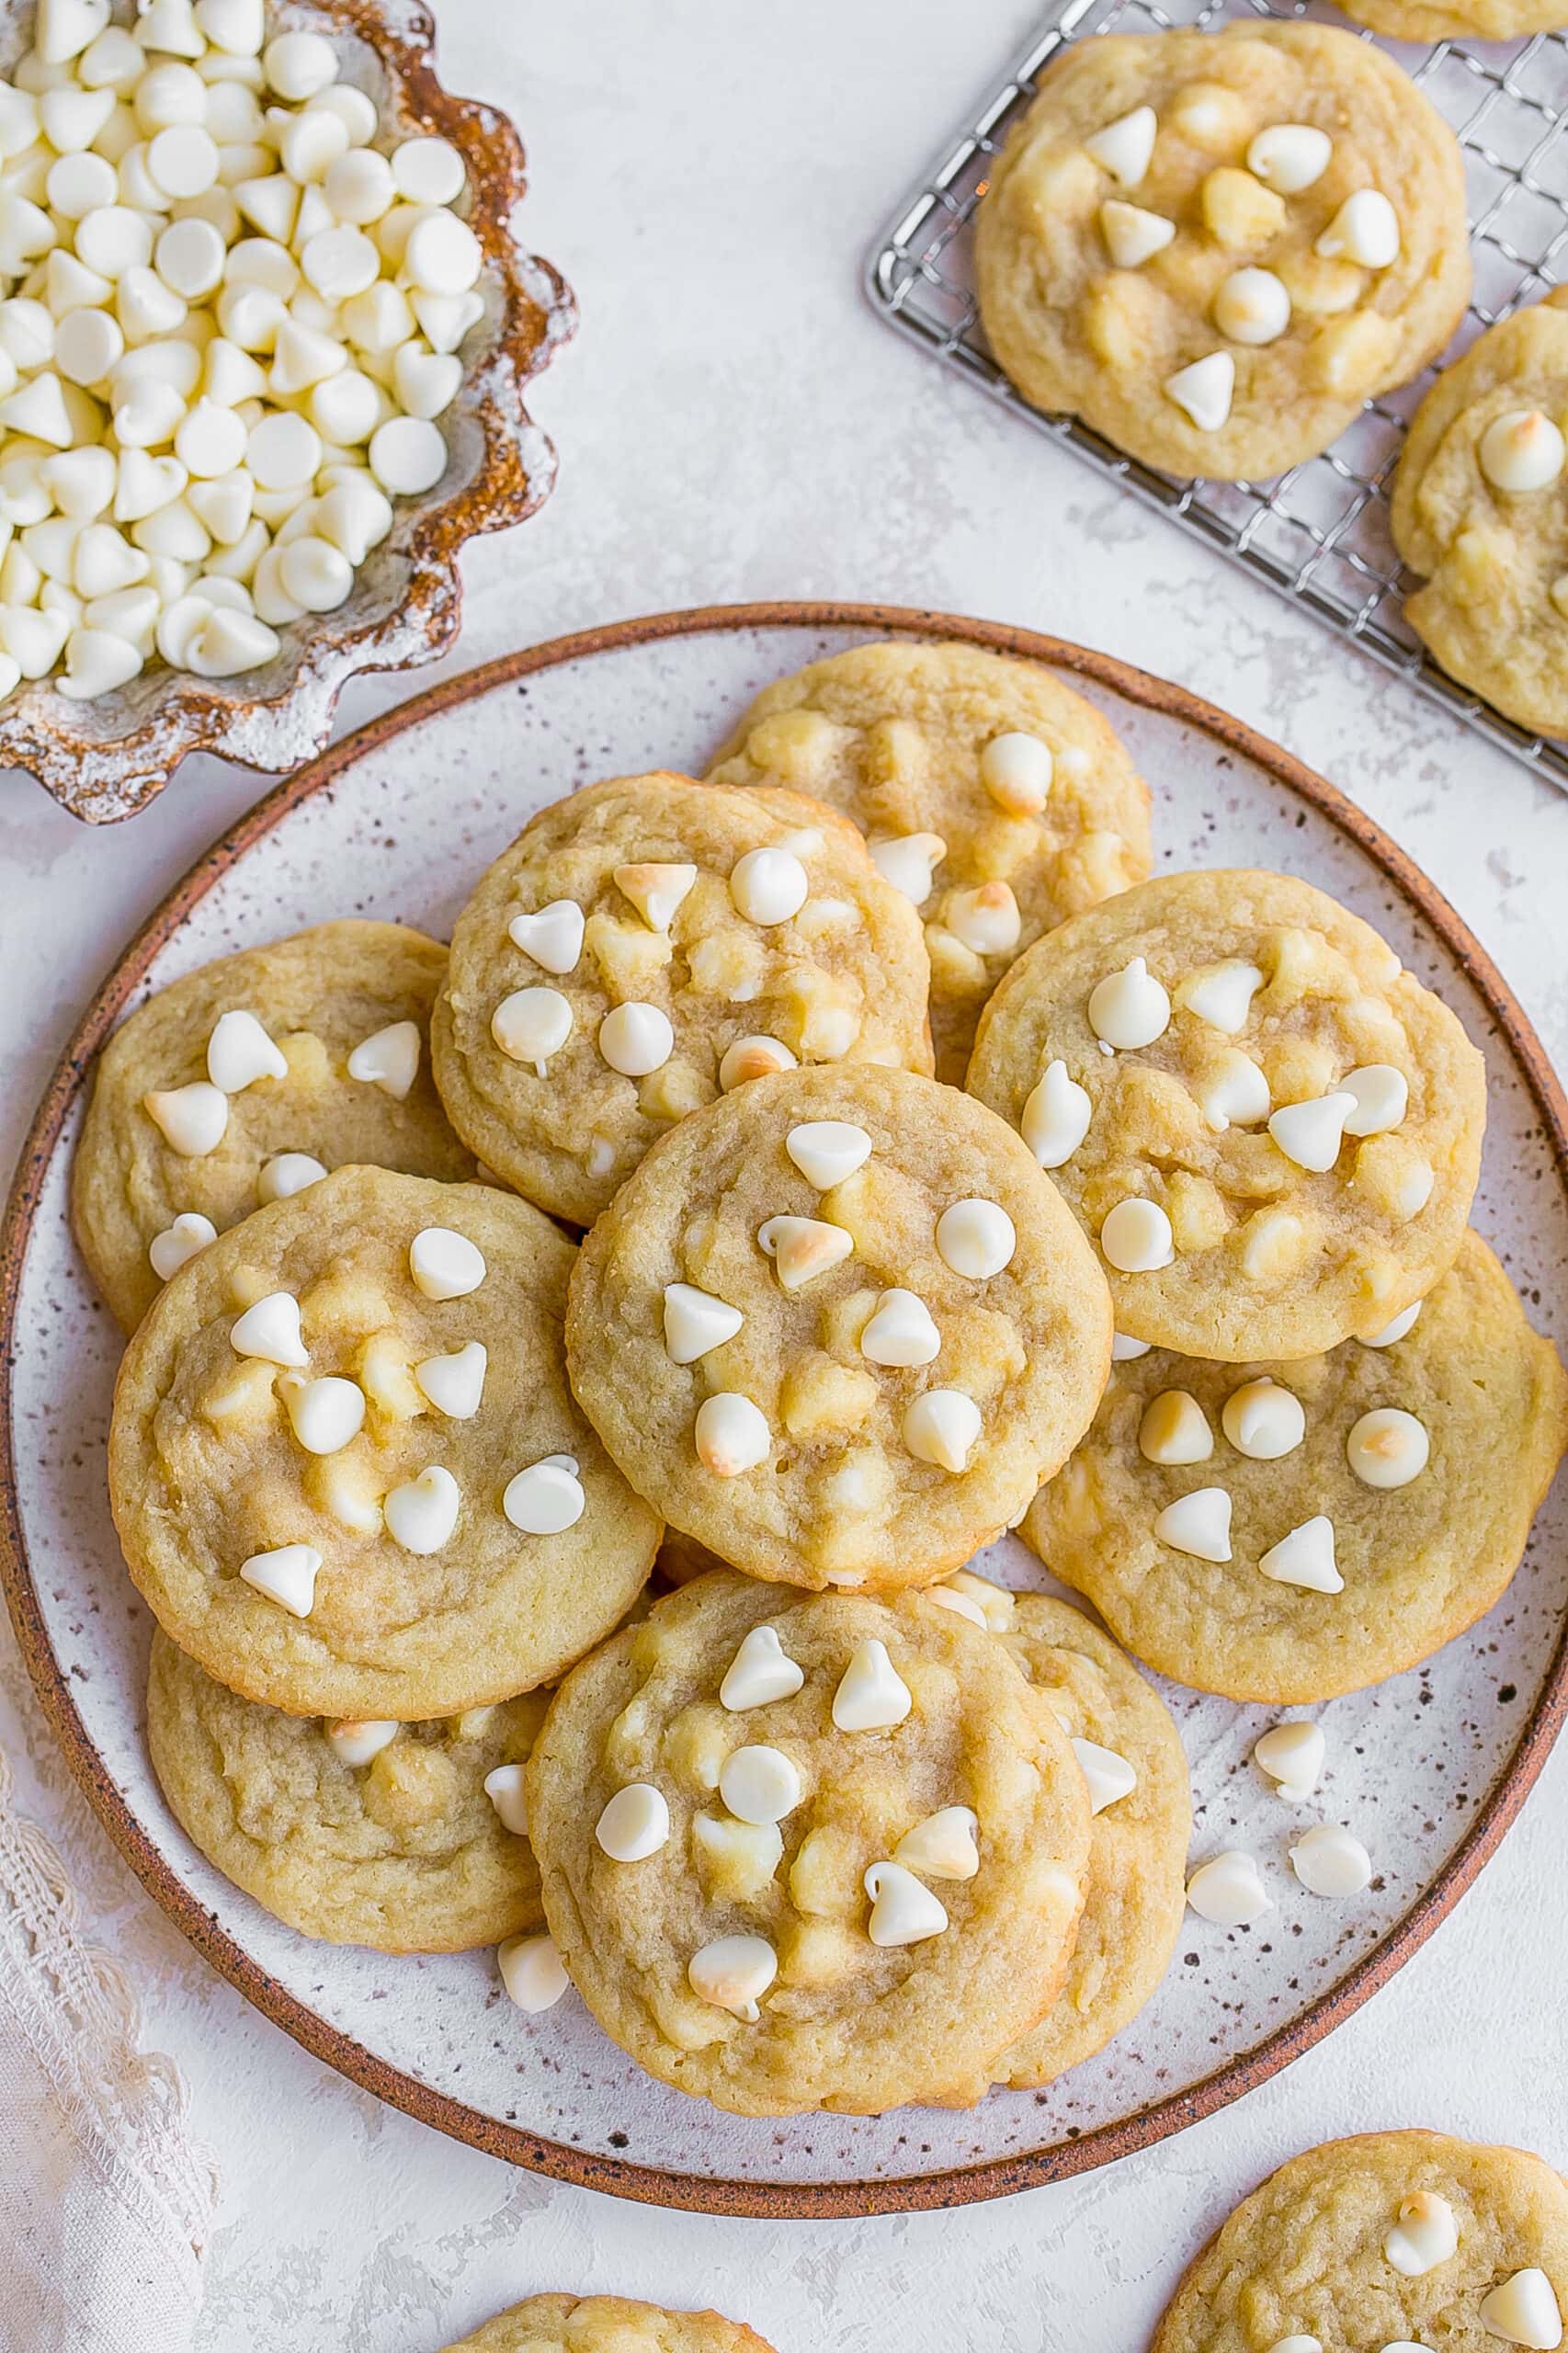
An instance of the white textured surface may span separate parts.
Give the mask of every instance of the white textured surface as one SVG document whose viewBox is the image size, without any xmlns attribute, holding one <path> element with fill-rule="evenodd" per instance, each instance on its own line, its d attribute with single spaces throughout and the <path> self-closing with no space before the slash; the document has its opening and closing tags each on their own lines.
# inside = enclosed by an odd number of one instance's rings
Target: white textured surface
<svg viewBox="0 0 1568 2353">
<path fill-rule="evenodd" d="M 1491 947 L 1560 1059 L 1568 1042 L 1568 994 L 1558 940 L 1568 804 L 1155 522 L 915 359 L 859 306 L 858 260 L 889 199 L 1028 21 L 1018 6 L 946 11 L 925 0 L 732 13 L 699 4 L 534 12 L 448 0 L 441 16 L 445 77 L 514 111 L 531 152 L 528 241 L 567 270 L 585 308 L 580 344 L 537 388 L 536 413 L 562 449 L 562 488 L 527 534 L 472 550 L 463 665 L 530 639 L 655 606 L 754 596 L 840 594 L 940 604 L 1059 630 L 1131 655 L 1228 703 L 1346 786 L 1415 853 Z M 24 1688 L 7 1638 L 0 1735 L 18 1754 L 22 1793 L 67 1847 L 108 1937 L 142 1982 L 153 2032 L 187 2068 L 227 2178 L 211 2264 L 208 2346 L 233 2353 L 423 2353 L 514 2296 L 554 2285 L 728 2305 L 790 2353 L 874 2353 L 984 2343 L 1003 2353 L 1139 2346 L 1180 2263 L 1240 2189 L 1290 2151 L 1335 2131 L 1415 2120 L 1517 2141 L 1568 2164 L 1561 2106 L 1561 1963 L 1568 1916 L 1559 1851 L 1568 1756 L 1551 1766 L 1521 1824 L 1450 1924 L 1372 2006 L 1269 2087 L 1148 2158 L 1007 2204 L 906 2222 L 788 2227 L 669 2217 L 548 2186 L 442 2142 L 337 2082 L 252 2014 L 195 1960 L 133 1886 L 85 1817 Z M 11 1144 L 68 1026 L 109 955 L 193 855 L 254 795 L 254 780 L 194 763 L 160 805 L 120 834 L 85 835 L 18 779 L 0 779 L 0 852 L 10 884 L 3 1104 Z M 349 721 L 405 690 L 394 680 L 352 690 Z"/>
</svg>

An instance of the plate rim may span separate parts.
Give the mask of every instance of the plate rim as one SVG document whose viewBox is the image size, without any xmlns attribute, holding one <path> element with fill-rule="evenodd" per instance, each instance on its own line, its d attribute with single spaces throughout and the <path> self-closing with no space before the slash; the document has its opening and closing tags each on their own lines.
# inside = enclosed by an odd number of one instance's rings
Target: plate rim
<svg viewBox="0 0 1568 2353">
<path fill-rule="evenodd" d="M 268 1974 L 175 1876 L 94 1749 L 53 1653 L 33 1585 L 17 1494 L 12 1367 L 20 1279 L 35 1218 L 62 1131 L 96 1055 L 156 955 L 196 904 L 298 805 L 334 784 L 388 741 L 447 710 L 547 669 L 676 638 L 784 628 L 959 642 L 1043 663 L 1190 727 L 1261 769 L 1349 837 L 1434 930 L 1468 975 L 1508 1043 L 1534 1098 L 1559 1182 L 1568 1190 L 1568 1097 L 1528 1017 L 1485 949 L 1423 870 L 1368 813 L 1285 748 L 1188 689 L 1101 652 L 1026 628 L 922 608 L 819 598 L 677 608 L 564 634 L 459 673 L 381 712 L 276 786 L 193 862 L 119 954 L 74 1028 L 27 1131 L 0 1227 L 0 1584 L 32 1687 L 78 1787 L 140 1883 L 190 1944 L 263 2015 L 347 2080 L 459 2142 L 554 2180 L 666 2208 L 777 2221 L 850 2219 L 945 2209 L 1032 2189 L 1147 2149 L 1253 2090 L 1351 2017 L 1420 1948 L 1471 1885 L 1517 1816 L 1568 1715 L 1568 1620 L 1561 1631 L 1539 1699 L 1511 1759 L 1454 1852 L 1405 1915 L 1346 1974 L 1293 2021 L 1190 2086 L 1050 2149 L 890 2180 L 776 2183 L 710 2177 L 585 2151 L 492 2117 L 406 2073 L 331 2023 Z"/>
</svg>

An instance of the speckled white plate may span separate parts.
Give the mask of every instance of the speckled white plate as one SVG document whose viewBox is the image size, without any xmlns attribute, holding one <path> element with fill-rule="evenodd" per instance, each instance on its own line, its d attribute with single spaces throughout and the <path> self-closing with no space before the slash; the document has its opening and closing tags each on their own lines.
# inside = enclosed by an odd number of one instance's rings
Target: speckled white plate
<svg viewBox="0 0 1568 2353">
<path fill-rule="evenodd" d="M 1235 2096 L 1326 2032 L 1402 1963 L 1468 1884 L 1517 1810 L 1568 1705 L 1568 1510 L 1549 1503 L 1520 1574 L 1491 1615 L 1420 1669 L 1323 1709 L 1331 1768 L 1310 1807 L 1286 1807 L 1246 1761 L 1268 1712 L 1168 1688 L 1194 1774 L 1197 1856 L 1238 1844 L 1261 1857 L 1276 1907 L 1251 1929 L 1228 1933 L 1189 1916 L 1164 1988 L 1107 2052 L 1041 2094 L 994 2094 L 977 2109 L 756 2122 L 729 2117 L 652 2082 L 603 2037 L 574 1996 L 532 2020 L 507 2004 L 488 1953 L 407 1960 L 310 1943 L 275 1922 L 197 1856 L 164 1805 L 144 1753 L 142 1708 L 150 1621 L 121 1565 L 105 1500 L 104 1444 L 119 1342 L 77 1261 L 65 1222 L 66 1175 L 90 1055 L 128 1006 L 198 963 L 345 912 L 400 918 L 445 935 L 479 870 L 538 808 L 587 779 L 654 766 L 699 769 L 757 688 L 810 659 L 876 634 L 952 635 L 1053 661 L 1108 712 L 1153 787 L 1159 867 L 1257 863 L 1306 875 L 1378 926 L 1414 972 L 1452 1005 L 1489 1061 L 1491 1119 L 1476 1217 L 1544 1329 L 1568 1326 L 1568 1146 L 1563 1099 L 1517 1005 L 1451 911 L 1367 819 L 1286 755 L 1177 688 L 1061 642 L 938 615 L 799 605 L 662 617 L 560 642 L 452 681 L 375 722 L 281 788 L 199 864 L 129 950 L 89 1012 L 42 1105 L 16 1183 L 0 1262 L 9 1469 L 4 1569 L 8 1600 L 40 1692 L 89 1798 L 158 1902 L 242 1991 L 327 2062 L 440 2128 L 528 2166 L 624 2195 L 716 2210 L 808 2216 L 948 2203 L 1028 2186 L 1148 2144 Z M 1361 1898 L 1332 1904 L 1302 1892 L 1284 1863 L 1288 1839 L 1313 1818 L 1347 1822 L 1371 1848 L 1377 1875 Z M 983 1565 L 1017 1585 L 1048 1582 L 1023 1545 L 1006 1539 Z"/>
</svg>

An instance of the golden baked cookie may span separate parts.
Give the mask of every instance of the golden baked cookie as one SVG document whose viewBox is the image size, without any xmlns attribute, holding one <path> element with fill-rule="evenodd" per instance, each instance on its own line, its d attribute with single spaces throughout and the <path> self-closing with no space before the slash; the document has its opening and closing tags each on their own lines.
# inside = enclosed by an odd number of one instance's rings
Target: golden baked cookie
<svg viewBox="0 0 1568 2353">
<path fill-rule="evenodd" d="M 586 1239 L 572 1279 L 566 1336 L 574 1392 L 627 1478 L 669 1523 L 749 1574 L 797 1585 L 885 1588 L 933 1583 L 1015 1520 L 1090 1422 L 1110 1358 L 1109 1302 L 1092 1255 L 1055 1191 L 1014 1134 L 970 1097 L 911 1073 L 839 1065 L 761 1078 L 682 1123 L 653 1149 Z"/>
<path fill-rule="evenodd" d="M 1190 2265 L 1160 2324 L 1150 2353 L 1403 2353 L 1406 2347 L 1441 2347 L 1445 2353 L 1497 2353 L 1503 2346 L 1555 2347 L 1568 2314 L 1568 2184 L 1542 2160 L 1517 2148 L 1472 2143 L 1429 2130 L 1371 2132 L 1313 2148 L 1285 2164 L 1239 2205 Z"/>
<path fill-rule="evenodd" d="M 1341 28 L 1251 19 L 1214 34 L 1182 30 L 1081 40 L 1047 66 L 1029 111 L 1009 139 L 977 216 L 975 259 L 982 322 L 1000 366 L 1038 407 L 1072 414 L 1143 462 L 1177 476 L 1263 480 L 1326 449 L 1374 395 L 1408 381 L 1442 347 L 1463 316 L 1471 284 L 1462 159 L 1455 134 L 1393 60 Z"/>
<path fill-rule="evenodd" d="M 684 1116 L 759 1074 L 801 1063 L 876 1062 L 930 1071 L 926 958 L 909 903 L 878 874 L 857 831 L 832 810 L 791 792 L 747 797 L 661 771 L 588 786 L 542 811 L 483 877 L 456 926 L 449 976 L 432 1029 L 436 1078 L 454 1126 L 525 1197 L 582 1226 L 593 1222 L 654 1141 Z"/>
<path fill-rule="evenodd" d="M 1568 733 L 1568 485 L 1563 473 L 1568 398 L 1568 288 L 1558 288 L 1541 302 L 1500 320 L 1437 378 L 1412 420 L 1393 484 L 1392 529 L 1400 556 L 1424 581 L 1406 599 L 1406 615 L 1442 667 L 1521 724 L 1556 736 Z"/>
<path fill-rule="evenodd" d="M 1346 15 L 1388 38 L 1407 42 L 1435 43 L 1440 40 L 1508 40 L 1568 26 L 1568 8 L 1563 0 L 1456 0 L 1452 6 L 1439 7 L 1422 5 L 1422 0 L 1337 0 Z"/>
<path fill-rule="evenodd" d="M 209 964 L 162 989 L 127 1018 L 104 1049 L 72 1172 L 72 1218 L 79 1247 L 119 1323 L 131 1331 L 176 1265 L 258 1206 L 348 1162 L 383 1165 L 449 1182 L 473 1176 L 474 1160 L 450 1129 L 434 1088 L 426 1045 L 432 1007 L 448 966 L 446 948 L 401 924 L 352 919 L 334 922 Z"/>
<path fill-rule="evenodd" d="M 447 2349 L 445 2353 L 772 2353 L 772 2349 L 753 2331 L 713 2312 L 677 2313 L 617 2297 L 535 2296 L 498 2315 Z"/>
<path fill-rule="evenodd" d="M 789 787 L 834 804 L 869 837 L 873 859 L 922 912 L 931 969 L 931 1017 L 938 1076 L 960 1085 L 981 1006 L 1006 965 L 1049 926 L 1147 876 L 1151 862 L 1148 791 L 1110 726 L 1096 708 L 1040 665 L 963 645 L 872 642 L 820 661 L 763 690 L 719 755 L 712 779 L 727 784 Z"/>
<path fill-rule="evenodd" d="M 604 2029 L 656 2078 L 741 2114 L 783 2117 L 818 2108 L 868 2114 L 933 2097 L 968 2103 L 986 2089 L 995 2055 L 1040 2022 L 1062 1984 L 1080 1911 L 1091 1824 L 1085 1784 L 1064 1733 L 993 1637 L 924 1597 L 801 1596 L 722 1573 L 688 1585 L 582 1664 L 562 1685 L 536 1744 L 527 1776 L 528 1815 L 551 1930 L 568 1973 Z"/>
<path fill-rule="evenodd" d="M 1151 1665 L 1187 1685 L 1240 1699 L 1289 1704 L 1324 1699 L 1381 1680 L 1428 1656 L 1489 1609 L 1510 1580 L 1568 1438 L 1568 1380 L 1551 1344 L 1531 1330 L 1503 1267 L 1473 1232 L 1411 1322 L 1407 1310 L 1379 1346 L 1353 1340 L 1313 1358 L 1217 1365 L 1158 1350 L 1117 1362 L 1093 1428 L 1065 1469 L 1040 1493 L 1022 1531 L 1055 1574 L 1090 1597 L 1121 1642 Z"/>
<path fill-rule="evenodd" d="M 129 1345 L 117 1387 L 108 1452 L 111 1506 L 131 1574 L 166 1632 L 229 1688 L 299 1714 L 406 1721 L 458 1713 L 550 1681 L 620 1620 L 648 1575 L 660 1528 L 608 1461 L 567 1390 L 562 1325 L 574 1247 L 541 1212 L 492 1187 L 440 1185 L 378 1169 L 347 1167 L 230 1229 L 174 1277 Z"/>
<path fill-rule="evenodd" d="M 1201 1358 L 1303 1357 L 1376 1332 L 1430 1289 L 1457 1253 L 1477 1181 L 1485 1112 L 1485 1063 L 1452 1012 L 1411 975 L 1372 928 L 1302 880 L 1267 873 L 1226 870 L 1163 876 L 1058 928 L 1011 970 L 985 1011 L 970 1072 L 969 1090 L 1018 1127 L 1098 1247 L 1123 1335 Z"/>
<path fill-rule="evenodd" d="M 490 1944 L 542 1924 L 538 1871 L 520 1823 L 522 1769 L 550 1697 L 538 1691 L 443 1720 L 408 1723 L 326 1720 L 290 1715 L 227 1691 L 159 1631 L 154 1631 L 148 1689 L 148 1741 L 154 1770 L 176 1817 L 208 1860 L 279 1919 L 308 1936 L 392 1952 L 447 1951 Z"/>
</svg>

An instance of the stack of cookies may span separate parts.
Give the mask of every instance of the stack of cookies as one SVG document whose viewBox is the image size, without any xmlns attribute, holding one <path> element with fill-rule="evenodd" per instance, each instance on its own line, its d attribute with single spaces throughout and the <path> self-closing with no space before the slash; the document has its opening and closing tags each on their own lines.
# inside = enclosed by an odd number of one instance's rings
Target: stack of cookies
<svg viewBox="0 0 1568 2353">
<path fill-rule="evenodd" d="M 395 925 L 343 922 L 207 967 L 140 1008 L 108 1048 L 76 1160 L 74 1211 L 85 1255 L 131 1337 L 110 1432 L 111 1499 L 131 1574 L 156 1617 L 148 1738 L 173 1811 L 212 1862 L 303 1932 L 405 1951 L 498 1943 L 507 1991 L 536 2013 L 573 1984 L 607 2031 L 655 2077 L 745 2115 L 974 2101 L 992 2086 L 1040 2086 L 1104 2046 L 1160 1982 L 1181 1920 L 1191 1803 L 1182 1746 L 1166 1706 L 1118 1645 L 1197 1688 L 1273 1700 L 1321 1700 L 1418 1660 L 1487 1608 L 1509 1578 L 1568 1427 L 1568 1384 L 1468 1220 L 1485 1113 L 1481 1056 L 1372 930 L 1298 880 L 1238 872 L 1149 880 L 1148 795 L 1103 718 L 1045 671 L 967 648 L 879 644 L 824 661 L 764 692 L 703 782 L 665 772 L 597 783 L 541 812 L 477 883 L 449 951 Z M 1013 1527 L 1103 1615 L 977 1577 L 964 1564 Z M 1310 1723 L 1277 1728 L 1264 1764 L 1296 1794 L 1314 1778 Z M 1246 1917 L 1242 1856 L 1189 1897 L 1213 1918 Z M 1333 1841 L 1297 1870 L 1326 1892 L 1346 1876 Z"/>
</svg>

